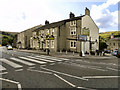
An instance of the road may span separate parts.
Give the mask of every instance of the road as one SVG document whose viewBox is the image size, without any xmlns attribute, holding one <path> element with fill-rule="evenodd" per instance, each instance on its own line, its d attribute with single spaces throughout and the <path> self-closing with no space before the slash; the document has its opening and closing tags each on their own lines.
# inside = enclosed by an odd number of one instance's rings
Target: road
<svg viewBox="0 0 120 90">
<path fill-rule="evenodd" d="M 2 84 L 0 83 L 1 84 L 3 88 L 16 88 L 16 90 L 21 90 L 25 88 L 72 88 L 76 89 L 79 88 L 83 90 L 99 90 L 103 89 L 114 90 L 112 89 L 118 90 L 118 80 L 119 76 L 118 75 L 119 73 L 118 66 L 120 66 L 119 62 L 118 64 L 118 59 L 112 59 L 110 58 L 105 60 L 99 59 L 100 60 L 84 59 L 78 59 L 62 58 L 44 55 L 37 54 L 33 53 L 23 52 L 12 50 L 6 50 L 6 48 L 1 48 L 2 50 L 0 58 L 0 64 L 1 62 L 0 69 L 0 81 L 2 81 Z"/>
</svg>

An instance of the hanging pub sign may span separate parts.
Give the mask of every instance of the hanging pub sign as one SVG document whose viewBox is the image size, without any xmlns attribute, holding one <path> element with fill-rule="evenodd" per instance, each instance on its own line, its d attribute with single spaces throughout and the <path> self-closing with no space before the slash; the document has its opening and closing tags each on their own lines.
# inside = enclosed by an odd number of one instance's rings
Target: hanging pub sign
<svg viewBox="0 0 120 90">
<path fill-rule="evenodd" d="M 82 32 L 82 36 L 83 35 L 89 36 L 89 28 L 85 29 L 87 28 L 83 28 Z"/>
<path fill-rule="evenodd" d="M 87 36 L 85 35 L 80 35 L 79 33 L 78 37 L 78 41 L 87 41 Z"/>
</svg>

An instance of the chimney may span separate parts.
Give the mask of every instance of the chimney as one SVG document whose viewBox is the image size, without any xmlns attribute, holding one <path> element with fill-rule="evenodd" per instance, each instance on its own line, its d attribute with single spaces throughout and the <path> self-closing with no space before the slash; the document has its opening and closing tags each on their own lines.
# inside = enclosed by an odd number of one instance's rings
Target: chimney
<svg viewBox="0 0 120 90">
<path fill-rule="evenodd" d="M 69 17 L 70 18 L 71 18 L 75 17 L 74 13 L 70 12 Z"/>
<path fill-rule="evenodd" d="M 50 23 L 49 22 L 49 21 L 46 20 L 45 23 L 45 25 Z"/>
<path fill-rule="evenodd" d="M 86 7 L 85 11 L 85 15 L 89 15 L 90 17 L 90 10 Z"/>
</svg>

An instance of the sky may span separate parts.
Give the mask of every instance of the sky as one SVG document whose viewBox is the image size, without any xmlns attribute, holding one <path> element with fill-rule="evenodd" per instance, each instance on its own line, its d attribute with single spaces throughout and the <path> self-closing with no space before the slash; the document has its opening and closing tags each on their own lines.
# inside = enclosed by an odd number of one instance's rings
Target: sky
<svg viewBox="0 0 120 90">
<path fill-rule="evenodd" d="M 118 4 L 119 0 L 0 0 L 0 30 L 3 31 L 20 32 L 33 27 L 41 24 L 44 25 L 46 19 L 47 20 L 50 22 L 50 23 L 59 21 L 70 18 L 69 17 L 69 13 L 72 12 L 77 16 L 84 15 L 85 13 L 85 7 L 88 7 L 90 10 L 90 15 L 97 25 L 99 29 L 99 32 L 116 31 L 118 30 Z"/>
</svg>

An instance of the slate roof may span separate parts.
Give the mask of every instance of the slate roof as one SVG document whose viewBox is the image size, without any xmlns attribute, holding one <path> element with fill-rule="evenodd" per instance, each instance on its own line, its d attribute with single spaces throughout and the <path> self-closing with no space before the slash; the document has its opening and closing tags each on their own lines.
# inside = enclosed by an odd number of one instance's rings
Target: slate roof
<svg viewBox="0 0 120 90">
<path fill-rule="evenodd" d="M 86 16 L 84 15 L 82 16 L 74 17 L 72 18 L 60 21 L 51 23 L 49 24 L 43 25 L 43 26 L 36 29 L 34 31 L 46 29 L 57 27 L 58 27 L 65 24 L 67 22 L 80 19 L 81 21 L 81 17 Z"/>
</svg>

